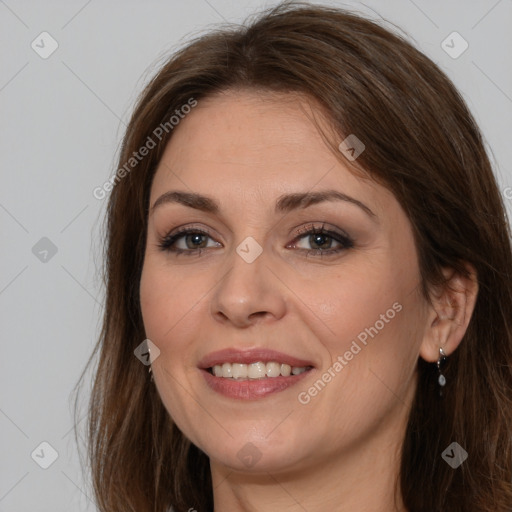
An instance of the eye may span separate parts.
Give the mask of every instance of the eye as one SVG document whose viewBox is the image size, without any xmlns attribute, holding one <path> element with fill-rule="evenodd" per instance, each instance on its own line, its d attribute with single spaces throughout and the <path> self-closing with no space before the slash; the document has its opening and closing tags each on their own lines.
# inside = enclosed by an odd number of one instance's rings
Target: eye
<svg viewBox="0 0 512 512">
<path fill-rule="evenodd" d="M 306 251 L 306 256 L 313 255 L 323 257 L 321 256 L 333 255 L 354 247 L 354 240 L 345 233 L 327 229 L 326 230 L 323 223 L 321 227 L 315 227 L 312 223 L 298 231 L 298 236 L 286 247 Z M 221 244 L 213 240 L 208 232 L 200 228 L 187 227 L 167 235 L 160 240 L 158 246 L 164 251 L 176 254 L 193 255 L 200 255 L 203 250 L 213 247 L 221 247 Z"/>
<path fill-rule="evenodd" d="M 345 233 L 335 231 L 324 228 L 324 224 L 319 228 L 311 224 L 300 230 L 299 235 L 292 243 L 292 247 L 302 249 L 307 251 L 306 255 L 317 255 L 322 256 L 330 254 L 335 254 L 354 246 L 354 240 Z"/>
<path fill-rule="evenodd" d="M 177 232 L 169 234 L 160 240 L 159 246 L 162 250 L 176 253 L 177 254 L 192 254 L 201 253 L 202 250 L 211 247 L 220 246 L 219 242 L 214 242 L 210 237 L 209 233 L 203 230 L 196 228 L 186 228 Z M 208 237 L 214 243 L 208 244 Z"/>
</svg>

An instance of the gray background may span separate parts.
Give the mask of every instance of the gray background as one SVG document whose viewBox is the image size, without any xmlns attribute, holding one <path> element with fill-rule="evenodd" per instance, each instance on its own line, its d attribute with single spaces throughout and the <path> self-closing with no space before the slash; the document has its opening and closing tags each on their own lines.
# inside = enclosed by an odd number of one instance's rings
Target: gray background
<svg viewBox="0 0 512 512">
<path fill-rule="evenodd" d="M 74 440 L 71 394 L 99 333 L 103 294 L 98 277 L 101 254 L 100 224 L 107 201 L 94 199 L 92 189 L 102 185 L 115 170 L 118 147 L 136 96 L 155 69 L 154 64 L 188 38 L 224 20 L 240 22 L 250 13 L 277 2 L 220 0 L 160 1 L 0 1 L 1 60 L 0 93 L 2 136 L 0 140 L 1 162 L 0 220 L 2 232 L 0 290 L 2 344 L 0 396 L 1 459 L 0 480 L 0 512 L 95 511 L 87 476 L 82 473 Z M 512 68 L 510 63 L 512 0 L 435 1 L 417 0 L 370 1 L 365 2 L 324 2 L 353 8 L 375 19 L 381 16 L 405 30 L 417 45 L 451 77 L 465 98 L 483 132 L 510 213 L 512 206 L 512 151 L 511 146 Z M 456 59 L 447 54 L 440 44 L 455 30 L 469 43 L 469 48 Z M 44 60 L 30 45 L 46 30 L 60 45 L 52 55 Z M 48 442 L 58 453 L 58 458 L 46 469 L 39 467 L 52 461 L 51 449 L 41 443 Z M 39 241 L 46 236 L 57 251 L 54 255 L 47 240 Z M 86 380 L 85 399 L 90 385 Z M 82 431 L 86 421 L 78 422 Z"/>
</svg>

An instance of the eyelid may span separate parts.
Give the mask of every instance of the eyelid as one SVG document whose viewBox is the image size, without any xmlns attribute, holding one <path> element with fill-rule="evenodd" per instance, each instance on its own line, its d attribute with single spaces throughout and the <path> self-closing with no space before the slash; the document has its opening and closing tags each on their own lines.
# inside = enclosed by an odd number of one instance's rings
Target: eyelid
<svg viewBox="0 0 512 512">
<path fill-rule="evenodd" d="M 208 227 L 203 227 L 203 225 L 198 223 L 193 223 L 191 224 L 186 224 L 173 229 L 169 231 L 163 236 L 160 238 L 165 239 L 181 234 L 187 234 L 191 232 L 198 232 L 207 235 L 211 237 L 220 237 L 215 231 Z"/>
<path fill-rule="evenodd" d="M 325 233 L 334 235 L 345 238 L 352 241 L 352 238 L 347 232 L 324 221 L 318 221 L 318 224 L 320 224 L 320 227 L 315 226 L 316 223 L 314 222 L 310 222 L 298 229 L 296 237 L 313 232 Z M 329 228 L 330 225 L 333 228 Z"/>
</svg>

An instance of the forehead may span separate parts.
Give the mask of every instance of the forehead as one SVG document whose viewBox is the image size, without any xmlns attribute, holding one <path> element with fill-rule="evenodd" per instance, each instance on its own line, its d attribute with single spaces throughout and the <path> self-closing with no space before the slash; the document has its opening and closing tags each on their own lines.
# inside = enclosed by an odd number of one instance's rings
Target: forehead
<svg viewBox="0 0 512 512">
<path fill-rule="evenodd" d="M 264 93 L 257 91 L 228 91 L 199 101 L 193 111 L 185 117 L 175 129 L 162 157 L 154 179 L 151 194 L 153 203 L 156 196 L 171 188 L 176 188 L 222 196 L 228 194 L 241 196 L 256 195 L 263 201 L 271 201 L 274 197 L 287 192 L 302 192 L 319 188 L 337 188 L 347 193 L 368 197 L 382 191 L 375 183 L 357 176 L 343 163 L 343 159 L 335 156 L 316 126 L 315 120 L 327 133 L 331 133 L 320 108 L 314 101 L 296 93 Z"/>
</svg>

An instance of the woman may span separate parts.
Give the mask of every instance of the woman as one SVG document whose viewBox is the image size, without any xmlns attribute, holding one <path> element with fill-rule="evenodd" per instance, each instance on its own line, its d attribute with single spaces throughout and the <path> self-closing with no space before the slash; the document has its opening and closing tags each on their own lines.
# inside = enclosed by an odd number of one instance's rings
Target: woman
<svg viewBox="0 0 512 512">
<path fill-rule="evenodd" d="M 266 12 L 246 28 L 221 29 L 189 43 L 162 67 L 141 95 L 126 133 L 108 207 L 106 266 L 107 297 L 97 372 L 90 406 L 89 453 L 100 511 L 213 511 L 272 510 L 421 511 L 510 511 L 512 507 L 512 337 L 508 322 L 512 315 L 510 234 L 501 198 L 477 126 L 457 90 L 435 64 L 402 39 L 370 21 L 338 9 L 290 3 Z"/>
</svg>

